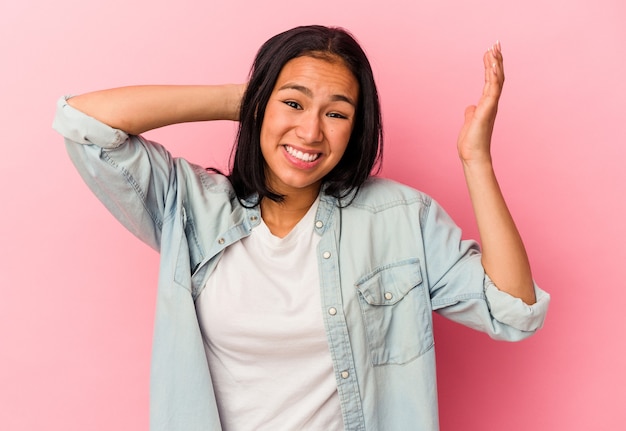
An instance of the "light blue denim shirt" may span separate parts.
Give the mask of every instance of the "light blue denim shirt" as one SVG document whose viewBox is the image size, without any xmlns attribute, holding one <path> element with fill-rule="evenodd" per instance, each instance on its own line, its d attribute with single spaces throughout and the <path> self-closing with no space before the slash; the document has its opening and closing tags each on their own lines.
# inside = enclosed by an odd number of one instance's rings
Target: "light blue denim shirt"
<svg viewBox="0 0 626 431">
<path fill-rule="evenodd" d="M 485 274 L 476 242 L 461 240 L 461 231 L 439 205 L 425 194 L 391 181 L 371 178 L 348 207 L 340 208 L 336 199 L 322 193 L 313 228 L 320 237 L 317 253 L 320 276 L 321 313 L 325 326 L 346 430 L 406 430 L 429 431 L 438 429 L 437 399 L 432 311 L 498 339 L 514 341 L 530 336 L 543 324 L 550 296 L 535 286 L 537 301 L 532 307 L 498 289 Z M 161 253 L 151 374 L 150 421 L 152 431 L 220 431 L 221 427 L 194 303 L 225 248 L 247 236 L 260 221 L 259 207 L 246 208 L 239 203 L 227 179 L 172 156 L 161 146 L 110 127 L 74 109 L 61 98 L 53 127 L 65 137 L 68 152 L 82 177 L 107 208 L 135 235 Z"/>
</svg>

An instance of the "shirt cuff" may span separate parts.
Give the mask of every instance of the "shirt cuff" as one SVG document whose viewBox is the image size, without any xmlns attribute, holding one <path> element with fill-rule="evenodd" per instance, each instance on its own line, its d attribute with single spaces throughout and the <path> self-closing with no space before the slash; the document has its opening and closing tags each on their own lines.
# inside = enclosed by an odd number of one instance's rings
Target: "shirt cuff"
<svg viewBox="0 0 626 431">
<path fill-rule="evenodd" d="M 113 128 L 85 114 L 68 104 L 67 100 L 73 96 L 62 96 L 58 101 L 56 112 L 52 127 L 63 136 L 70 141 L 81 144 L 93 144 L 106 149 L 114 149 L 120 146 L 128 139 L 128 135 L 124 132 L 118 129 Z"/>
<path fill-rule="evenodd" d="M 491 279 L 485 275 L 485 294 L 490 311 L 493 317 L 500 322 L 522 331 L 530 332 L 535 331 L 542 327 L 546 316 L 548 307 L 550 300 L 550 295 L 534 284 L 536 300 L 534 304 L 528 305 L 518 298 L 498 289 Z"/>
</svg>

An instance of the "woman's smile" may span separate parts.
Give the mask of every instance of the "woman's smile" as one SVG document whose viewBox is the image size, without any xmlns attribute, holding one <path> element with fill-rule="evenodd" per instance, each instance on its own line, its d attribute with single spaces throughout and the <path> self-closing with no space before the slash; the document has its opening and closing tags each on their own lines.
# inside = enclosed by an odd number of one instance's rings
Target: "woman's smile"
<svg viewBox="0 0 626 431">
<path fill-rule="evenodd" d="M 284 147 L 287 153 L 293 158 L 298 160 L 304 162 L 311 164 L 320 158 L 321 153 L 313 152 L 315 153 L 308 152 L 304 152 L 293 147 L 289 145 L 285 145 Z"/>
</svg>

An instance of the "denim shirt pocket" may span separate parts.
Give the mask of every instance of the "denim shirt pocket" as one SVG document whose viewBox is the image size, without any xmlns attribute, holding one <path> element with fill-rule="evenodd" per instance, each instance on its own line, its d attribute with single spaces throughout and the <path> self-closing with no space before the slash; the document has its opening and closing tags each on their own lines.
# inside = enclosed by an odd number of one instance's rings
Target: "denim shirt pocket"
<svg viewBox="0 0 626 431">
<path fill-rule="evenodd" d="M 401 261 L 380 267 L 360 279 L 356 285 L 372 362 L 374 366 L 406 363 L 422 355 L 433 347 L 434 343 L 430 302 L 423 283 L 420 269 L 419 260 L 415 258 Z"/>
</svg>

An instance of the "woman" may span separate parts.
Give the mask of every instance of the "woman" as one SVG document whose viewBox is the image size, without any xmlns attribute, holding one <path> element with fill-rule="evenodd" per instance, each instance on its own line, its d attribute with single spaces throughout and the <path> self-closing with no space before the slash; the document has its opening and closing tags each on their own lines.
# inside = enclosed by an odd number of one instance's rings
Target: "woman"
<svg viewBox="0 0 626 431">
<path fill-rule="evenodd" d="M 356 41 L 343 29 L 312 26 L 295 28 L 269 39 L 258 52 L 247 85 L 123 87 L 60 100 L 54 127 L 65 137 L 70 156 L 93 191 L 127 228 L 161 253 L 151 384 L 151 430 L 317 429 L 322 430 L 438 430 L 432 310 L 498 339 L 519 340 L 532 334 L 542 325 L 550 297 L 534 285 L 526 253 L 498 186 L 491 164 L 490 140 L 504 78 L 500 44 L 493 45 L 484 56 L 485 88 L 478 104 L 467 109 L 457 145 L 479 227 L 482 254 L 474 242 L 462 241 L 460 230 L 431 198 L 408 187 L 369 176 L 381 157 L 382 135 L 378 97 L 369 62 Z M 231 174 L 226 177 L 172 157 L 163 147 L 138 136 L 148 130 L 174 123 L 210 120 L 240 120 L 240 125 Z"/>
</svg>

